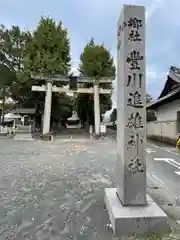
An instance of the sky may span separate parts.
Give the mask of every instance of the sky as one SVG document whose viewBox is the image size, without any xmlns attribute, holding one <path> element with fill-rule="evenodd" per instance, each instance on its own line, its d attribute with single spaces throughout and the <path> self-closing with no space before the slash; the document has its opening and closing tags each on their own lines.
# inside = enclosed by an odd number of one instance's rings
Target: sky
<svg viewBox="0 0 180 240">
<path fill-rule="evenodd" d="M 155 100 L 160 93 L 164 85 L 169 68 L 172 65 L 180 67 L 180 18 L 179 14 L 180 4 L 180 0 L 94 0 L 35 0 L 28 1 L 26 0 L 5 0 L 7 1 L 0 0 L 0 24 L 4 24 L 8 28 L 14 25 L 19 25 L 21 29 L 25 29 L 34 30 L 39 22 L 41 16 L 48 16 L 57 21 L 62 21 L 64 27 L 68 29 L 71 45 L 72 68 L 75 73 L 79 63 L 79 57 L 86 43 L 93 37 L 97 44 L 104 44 L 110 51 L 116 63 L 116 43 L 117 21 L 121 12 L 122 4 L 127 4 L 144 5 L 146 8 L 146 45 L 147 79 L 146 77 L 147 92 L 152 95 Z M 115 88 L 112 98 L 114 107 L 116 105 L 116 95 L 117 89 Z M 114 83 L 116 87 L 116 81 Z"/>
</svg>

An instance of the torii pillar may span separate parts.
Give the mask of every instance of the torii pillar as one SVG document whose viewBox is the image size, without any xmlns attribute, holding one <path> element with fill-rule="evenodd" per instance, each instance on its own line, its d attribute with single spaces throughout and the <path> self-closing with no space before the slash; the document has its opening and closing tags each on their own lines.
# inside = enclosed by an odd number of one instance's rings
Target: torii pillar
<svg viewBox="0 0 180 240">
<path fill-rule="evenodd" d="M 43 134 L 45 134 L 49 133 L 50 129 L 50 124 L 51 112 L 52 106 L 51 108 L 52 98 L 52 81 L 47 81 L 46 87 L 45 100 L 44 112 L 43 125 Z"/>
</svg>

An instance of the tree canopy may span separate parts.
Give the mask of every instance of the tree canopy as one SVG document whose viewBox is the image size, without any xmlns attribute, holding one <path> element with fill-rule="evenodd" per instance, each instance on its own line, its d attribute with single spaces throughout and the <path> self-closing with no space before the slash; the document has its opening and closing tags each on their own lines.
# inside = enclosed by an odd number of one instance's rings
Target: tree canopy
<svg viewBox="0 0 180 240">
<path fill-rule="evenodd" d="M 146 104 L 148 104 L 153 101 L 153 99 L 151 95 L 150 94 L 146 94 Z"/>
<path fill-rule="evenodd" d="M 17 26 L 12 26 L 11 29 L 6 29 L 2 24 L 0 27 L 0 39 L 1 43 L 0 48 L 0 62 L 5 65 L 12 71 L 16 72 L 22 70 L 23 68 L 22 62 L 23 58 L 25 44 L 26 40 L 30 33 L 29 32 L 21 31 L 19 27 Z"/>
<path fill-rule="evenodd" d="M 151 109 L 147 109 L 146 114 L 147 121 L 156 121 L 157 119 L 155 110 Z M 146 103 L 149 104 L 153 101 L 153 99 L 151 95 L 150 94 L 146 94 Z"/>
<path fill-rule="evenodd" d="M 5 88 L 9 86 L 15 81 L 16 81 L 16 76 L 14 72 L 9 69 L 10 68 L 5 65 L 1 64 L 0 65 L 0 88 Z"/>
<path fill-rule="evenodd" d="M 53 20 L 49 18 L 41 18 L 39 24 L 33 33 L 29 37 L 26 42 L 24 54 L 24 68 L 26 73 L 37 74 L 41 73 L 50 76 L 54 74 L 58 74 L 67 75 L 70 69 L 70 46 L 67 29 L 63 28 L 61 21 L 58 24 Z M 71 99 L 68 95 L 60 93 L 53 93 L 52 100 L 52 116 L 53 120 L 55 120 L 71 116 L 73 108 Z M 38 93 L 31 93 L 34 97 L 34 101 L 38 102 L 39 110 L 41 113 L 44 108 L 44 93 L 36 94 Z M 37 83 L 37 81 L 30 81 L 31 85 Z M 66 83 L 62 83 L 59 85 L 63 85 Z"/>
<path fill-rule="evenodd" d="M 44 103 L 45 93 L 39 92 L 32 92 L 30 87 L 34 84 L 43 84 L 43 82 L 34 81 L 30 77 L 31 73 L 35 75 L 41 73 L 49 75 L 54 74 L 58 74 L 67 75 L 70 69 L 70 46 L 67 29 L 63 27 L 61 22 L 57 23 L 50 18 L 41 18 L 37 28 L 31 32 L 27 30 L 22 32 L 18 26 L 13 26 L 9 29 L 7 29 L 3 26 L 0 27 L 0 39 L 1 43 L 0 48 L 0 64 L 2 64 L 1 72 L 9 69 L 12 76 L 13 73 L 13 81 L 9 84 L 10 78 L 6 71 L 6 77 L 1 74 L 0 86 L 6 82 L 10 87 L 8 88 L 9 96 L 13 98 L 17 103 L 21 103 L 21 106 L 28 107 L 36 107 L 39 114 L 43 112 L 44 108 Z M 73 102 L 71 98 L 64 93 L 53 93 L 52 102 L 52 116 L 53 120 L 70 117 L 72 115 L 73 107 Z M 64 85 L 64 83 L 57 83 L 60 85 Z"/>
<path fill-rule="evenodd" d="M 3 126 L 4 124 L 4 115 L 5 105 L 6 89 L 8 87 L 16 80 L 16 76 L 15 73 L 10 70 L 6 65 L 0 64 L 0 97 L 3 101 L 2 106 L 2 120 L 1 118 L 1 113 L 0 115 L 0 119 Z"/>
<path fill-rule="evenodd" d="M 86 45 L 85 46 L 83 51 L 81 55 L 80 56 L 80 63 L 79 67 L 80 75 L 90 77 L 96 79 L 98 83 L 98 78 L 107 77 L 114 79 L 115 77 L 115 73 L 116 71 L 112 55 L 111 57 L 110 51 L 106 49 L 103 45 L 99 45 L 95 44 L 94 40 L 92 38 L 91 41 Z M 77 103 L 76 103 L 78 115 L 83 123 L 87 122 L 90 124 L 94 124 L 94 104 L 93 95 L 89 94 L 79 94 L 77 97 Z M 104 95 L 100 95 L 100 110 L 101 114 L 105 113 L 106 111 L 111 109 L 112 103 L 110 94 L 105 94 L 107 95 L 102 94 Z M 99 83 L 100 87 L 107 88 L 112 88 L 112 83 L 108 84 L 100 84 Z M 84 87 L 90 87 L 94 86 L 90 83 L 86 84 L 84 84 Z"/>
<path fill-rule="evenodd" d="M 60 74 L 67 75 L 70 69 L 70 46 L 67 29 L 63 28 L 61 21 L 57 25 L 56 22 L 50 18 L 41 18 L 41 19 L 37 28 L 28 39 L 26 43 L 24 59 L 25 69 L 30 71 L 32 73 L 36 74 L 40 73 L 49 74 Z"/>
<path fill-rule="evenodd" d="M 81 75 L 90 77 L 94 78 L 93 77 L 97 79 L 101 77 L 109 77 L 114 79 L 115 77 L 115 71 L 116 71 L 112 55 L 111 57 L 110 51 L 106 49 L 103 45 L 97 45 L 94 43 L 94 39 L 90 39 L 92 40 L 85 46 L 83 51 L 81 55 L 80 56 L 80 63 L 79 70 L 81 74 Z"/>
<path fill-rule="evenodd" d="M 26 92 L 22 91 L 22 88 L 24 88 L 24 84 L 25 80 L 23 72 L 24 68 L 23 63 L 23 57 L 25 45 L 26 40 L 29 35 L 29 32 L 21 31 L 19 27 L 17 26 L 13 26 L 9 29 L 6 29 L 2 24 L 0 27 L 0 43 L 1 41 L 0 50 L 0 64 L 1 64 L 8 67 L 10 71 L 14 73 L 15 77 L 15 78 L 10 86 L 8 90 L 9 96 L 16 100 L 20 99 L 20 97 L 24 95 Z"/>
</svg>

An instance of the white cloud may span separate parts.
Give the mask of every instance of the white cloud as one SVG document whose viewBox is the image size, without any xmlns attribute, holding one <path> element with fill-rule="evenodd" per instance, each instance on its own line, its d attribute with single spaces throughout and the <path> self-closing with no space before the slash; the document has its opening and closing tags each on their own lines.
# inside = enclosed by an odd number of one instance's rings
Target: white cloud
<svg viewBox="0 0 180 240">
<path fill-rule="evenodd" d="M 78 69 L 80 61 L 81 60 L 76 59 L 78 60 L 72 60 L 71 63 L 71 73 L 76 76 L 79 76 L 79 72 Z"/>
<path fill-rule="evenodd" d="M 155 13 L 159 6 L 159 4 L 164 2 L 164 0 L 154 0 L 152 4 L 147 8 L 146 13 L 146 21 L 150 21 L 149 20 L 153 15 Z"/>
<path fill-rule="evenodd" d="M 147 72 L 146 76 L 147 80 L 146 81 L 147 85 L 153 84 L 159 81 L 164 81 L 164 78 L 165 80 L 168 73 L 166 72 L 161 72 L 157 70 L 159 69 L 154 69 L 153 67 L 149 67 L 148 69 L 147 67 Z"/>
</svg>

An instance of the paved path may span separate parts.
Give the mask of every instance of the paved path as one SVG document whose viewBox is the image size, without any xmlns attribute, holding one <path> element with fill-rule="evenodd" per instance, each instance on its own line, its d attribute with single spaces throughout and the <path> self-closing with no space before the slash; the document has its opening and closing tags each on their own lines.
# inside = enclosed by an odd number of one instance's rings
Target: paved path
<svg viewBox="0 0 180 240">
<path fill-rule="evenodd" d="M 148 191 L 159 204 L 168 205 L 180 206 L 180 151 L 177 152 L 175 148 L 158 142 L 154 142 L 148 141 L 145 151 L 146 151 L 147 173 Z M 116 131 L 108 129 L 111 140 L 116 142 Z M 180 219 L 180 210 L 179 212 L 179 221 Z"/>
<path fill-rule="evenodd" d="M 0 139 L 0 240 L 65 240 L 113 240 L 112 232 L 108 225 L 109 219 L 104 204 L 104 187 L 115 187 L 115 175 L 116 145 L 114 140 L 108 139 L 101 141 L 74 138 L 63 141 L 60 139 L 55 141 L 54 143 L 37 141 L 30 142 L 26 141 L 16 141 L 9 139 Z M 173 158 L 177 163 L 180 156 L 166 149 L 162 149 L 148 143 L 146 151 L 147 153 L 148 177 L 148 192 L 152 194 L 154 198 L 160 205 L 168 206 L 168 203 L 178 203 L 180 192 L 178 188 L 180 180 L 180 176 L 173 172 L 179 169 L 162 160 L 154 160 L 153 157 L 160 158 L 166 157 Z M 165 195 L 166 190 L 169 192 Z"/>
<path fill-rule="evenodd" d="M 158 186 L 166 190 L 166 203 L 173 205 L 180 206 L 180 153 L 176 151 L 176 149 L 172 147 L 168 147 L 161 145 L 156 144 L 158 143 L 152 144 L 148 143 L 147 145 L 146 152 L 148 172 L 148 179 L 150 183 L 154 182 L 156 186 Z"/>
</svg>

